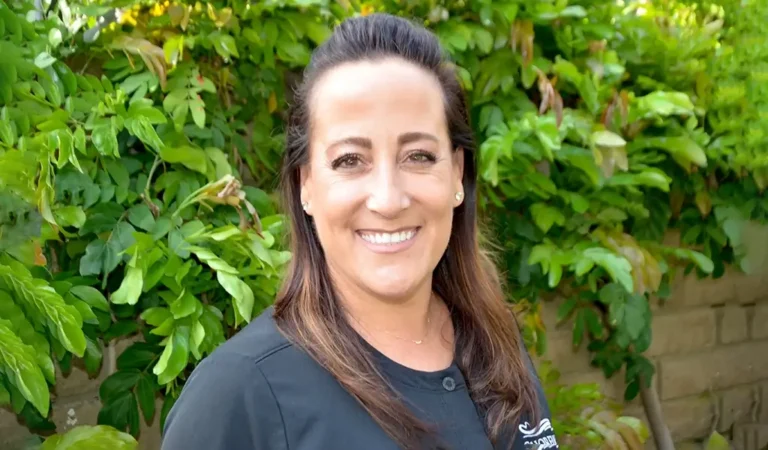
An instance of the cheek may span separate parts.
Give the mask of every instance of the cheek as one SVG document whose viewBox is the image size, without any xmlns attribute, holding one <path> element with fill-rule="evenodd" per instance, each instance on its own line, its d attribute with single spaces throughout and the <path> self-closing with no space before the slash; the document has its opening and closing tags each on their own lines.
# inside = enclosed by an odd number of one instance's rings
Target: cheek
<svg viewBox="0 0 768 450">
<path fill-rule="evenodd" d="M 364 203 L 363 189 L 348 180 L 329 179 L 325 179 L 322 183 L 318 184 L 313 191 L 312 200 L 313 216 L 318 228 L 325 228 L 344 227 L 350 223 L 360 205 Z"/>
</svg>

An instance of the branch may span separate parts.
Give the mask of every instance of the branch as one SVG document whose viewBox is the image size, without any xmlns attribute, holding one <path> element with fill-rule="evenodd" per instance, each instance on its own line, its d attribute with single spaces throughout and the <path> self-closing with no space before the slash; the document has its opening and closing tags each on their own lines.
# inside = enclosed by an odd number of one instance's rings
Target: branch
<svg viewBox="0 0 768 450">
<path fill-rule="evenodd" d="M 664 422 L 663 415 L 659 399 L 658 394 L 651 383 L 649 387 L 644 380 L 640 379 L 641 388 L 640 392 L 645 412 L 648 419 L 651 430 L 656 446 L 657 450 L 676 450 L 668 428 Z"/>
</svg>

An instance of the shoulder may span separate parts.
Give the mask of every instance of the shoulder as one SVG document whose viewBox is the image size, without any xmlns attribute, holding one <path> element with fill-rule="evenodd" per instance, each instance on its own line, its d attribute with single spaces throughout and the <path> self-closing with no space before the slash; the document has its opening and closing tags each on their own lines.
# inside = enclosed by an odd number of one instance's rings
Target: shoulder
<svg viewBox="0 0 768 450">
<path fill-rule="evenodd" d="M 196 367 L 185 384 L 178 399 L 169 413 L 163 431 L 163 450 L 187 449 L 260 448 L 284 448 L 277 444 L 285 441 L 278 404 L 269 381 L 261 369 L 261 364 L 282 352 L 296 352 L 293 347 L 278 330 L 272 316 L 272 308 L 268 308 L 234 336 L 221 345 Z M 253 424 L 262 425 L 256 428 Z"/>
<path fill-rule="evenodd" d="M 289 349 L 293 346 L 278 329 L 273 316 L 274 308 L 270 307 L 265 310 L 208 356 L 209 359 L 226 359 L 251 364 L 257 364 L 277 353 Z"/>
</svg>

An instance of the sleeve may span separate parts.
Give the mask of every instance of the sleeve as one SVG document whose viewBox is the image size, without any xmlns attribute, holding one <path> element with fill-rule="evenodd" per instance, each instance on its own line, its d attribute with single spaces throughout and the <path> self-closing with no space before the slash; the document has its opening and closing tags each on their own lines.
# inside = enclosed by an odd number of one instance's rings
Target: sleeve
<svg viewBox="0 0 768 450">
<path fill-rule="evenodd" d="M 253 360 L 238 354 L 214 352 L 200 363 L 185 384 L 179 397 L 167 416 L 163 431 L 161 450 L 287 450 L 285 431 L 277 402 L 266 378 Z"/>
</svg>

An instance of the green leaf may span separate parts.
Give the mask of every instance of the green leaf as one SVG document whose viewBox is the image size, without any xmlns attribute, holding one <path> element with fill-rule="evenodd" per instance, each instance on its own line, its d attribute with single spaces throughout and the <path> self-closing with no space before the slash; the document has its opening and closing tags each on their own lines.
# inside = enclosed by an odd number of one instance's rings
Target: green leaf
<svg viewBox="0 0 768 450">
<path fill-rule="evenodd" d="M 250 287 L 236 276 L 222 271 L 217 271 L 217 278 L 222 287 L 235 299 L 235 310 L 242 319 L 249 322 L 253 314 L 254 296 Z"/>
<path fill-rule="evenodd" d="M 7 146 L 11 147 L 14 145 L 16 136 L 9 122 L 4 121 L 0 119 L 0 141 L 3 141 Z"/>
<path fill-rule="evenodd" d="M 196 309 L 200 303 L 193 295 L 185 291 L 183 291 L 181 295 L 170 305 L 170 311 L 174 319 L 180 319 L 192 314 Z"/>
<path fill-rule="evenodd" d="M 232 56 L 237 58 L 239 56 L 236 44 L 234 38 L 230 35 L 219 32 L 214 32 L 209 35 L 209 37 L 213 43 L 216 51 L 220 56 L 226 60 Z"/>
<path fill-rule="evenodd" d="M 132 434 L 138 434 L 140 425 L 138 407 L 135 395 L 131 390 L 125 390 L 113 397 L 107 402 L 102 399 L 103 406 L 98 415 L 97 422 L 103 425 L 109 425 L 119 430 L 129 428 Z"/>
<path fill-rule="evenodd" d="M 604 268 L 609 274 L 612 280 L 621 284 L 628 293 L 634 291 L 634 283 L 631 274 L 632 267 L 629 261 L 625 258 L 614 254 L 605 248 L 594 247 L 584 250 L 582 257 L 590 259 L 596 264 Z"/>
<path fill-rule="evenodd" d="M 206 115 L 205 108 L 205 104 L 202 99 L 198 98 L 193 98 L 189 103 L 189 107 L 192 114 L 193 120 L 196 125 L 201 129 L 205 128 L 205 121 Z"/>
<path fill-rule="evenodd" d="M 541 203 L 533 204 L 530 209 L 533 219 L 537 226 L 545 233 L 555 224 L 562 226 L 565 224 L 565 216 L 560 211 L 560 210 L 548 205 Z"/>
<path fill-rule="evenodd" d="M 646 327 L 650 326 L 650 311 L 648 303 L 643 296 L 636 294 L 624 293 L 623 295 L 614 297 L 609 305 L 609 320 L 612 327 L 623 330 L 631 340 L 637 339 Z"/>
<path fill-rule="evenodd" d="M 132 206 L 129 211 L 128 216 L 129 221 L 136 227 L 149 232 L 155 227 L 155 219 L 151 211 L 147 205 L 143 203 Z"/>
<path fill-rule="evenodd" d="M 143 374 L 139 380 L 136 390 L 136 395 L 138 399 L 139 406 L 143 413 L 145 420 L 148 424 L 152 422 L 155 412 L 155 388 L 154 383 L 148 374 Z"/>
<path fill-rule="evenodd" d="M 70 205 L 57 208 L 54 212 L 54 215 L 59 225 L 66 226 L 71 226 L 77 228 L 82 227 L 86 220 L 86 216 L 83 210 L 80 206 Z"/>
<path fill-rule="evenodd" d="M 94 426 L 88 425 L 78 425 L 62 435 L 58 434 L 50 437 L 41 445 L 40 450 L 134 450 L 138 449 L 138 442 L 130 435 L 107 426 L 101 425 Z"/>
<path fill-rule="evenodd" d="M 172 148 L 166 147 L 158 151 L 160 156 L 165 161 L 171 163 L 179 163 L 192 170 L 205 174 L 207 170 L 207 160 L 205 152 L 201 149 L 189 146 L 183 146 L 181 147 Z"/>
<path fill-rule="evenodd" d="M 142 142 L 156 151 L 160 152 L 165 146 L 163 142 L 160 138 L 151 122 L 146 118 L 142 116 L 126 121 L 126 128 Z"/>
<path fill-rule="evenodd" d="M 115 269 L 119 263 L 120 259 L 113 246 L 108 244 L 102 240 L 98 239 L 90 242 L 86 248 L 86 252 L 80 261 L 80 274 L 84 276 L 93 275 L 98 275 L 101 273 L 108 273 Z"/>
<path fill-rule="evenodd" d="M 69 292 L 85 302 L 92 307 L 106 312 L 110 311 L 109 305 L 103 294 L 95 288 L 88 286 L 73 286 Z"/>
<path fill-rule="evenodd" d="M 130 177 L 123 161 L 109 158 L 104 158 L 102 161 L 109 174 L 115 182 L 117 186 L 127 190 L 130 186 Z"/>
<path fill-rule="evenodd" d="M 33 277 L 25 267 L 18 263 L 13 261 L 6 265 L 0 264 L 0 288 L 4 284 L 14 295 L 15 299 L 23 304 L 25 310 L 31 313 L 30 320 L 34 314 L 39 327 L 46 327 L 64 348 L 80 357 L 84 354 L 86 343 L 82 328 L 82 318 L 75 307 L 67 304 L 63 299 L 45 280 Z"/>
<path fill-rule="evenodd" d="M 113 399 L 118 397 L 129 391 L 135 387 L 142 373 L 139 370 L 131 369 L 129 370 L 120 370 L 107 377 L 100 385 L 99 395 L 103 403 L 108 403 Z"/>
<path fill-rule="evenodd" d="M 703 149 L 694 141 L 686 136 L 679 136 L 677 137 L 654 137 L 640 138 L 633 141 L 630 145 L 631 152 L 635 152 L 642 149 L 655 148 L 666 150 L 680 166 L 690 172 L 693 165 L 703 167 L 707 167 L 707 158 Z"/>
<path fill-rule="evenodd" d="M 105 341 L 109 341 L 114 339 L 130 335 L 138 331 L 138 323 L 134 320 L 126 320 L 128 319 L 118 321 L 112 324 L 102 336 Z"/>
<path fill-rule="evenodd" d="M 655 115 L 664 116 L 693 114 L 694 106 L 687 94 L 679 92 L 670 92 L 656 91 L 642 97 L 637 98 L 637 106 L 639 113 L 642 117 L 649 117 Z"/>
<path fill-rule="evenodd" d="M 157 364 L 153 369 L 153 373 L 158 376 L 158 383 L 163 386 L 176 378 L 186 366 L 188 362 L 189 346 L 189 327 L 181 326 L 175 329 L 168 340 L 165 348 Z"/>
<path fill-rule="evenodd" d="M 4 372 L 10 381 L 21 393 L 25 399 L 31 403 L 43 416 L 47 416 L 50 404 L 50 400 L 48 388 L 45 378 L 36 361 L 36 353 L 34 348 L 23 343 L 19 337 L 12 331 L 10 322 L 0 319 L 0 371 Z"/>
<path fill-rule="evenodd" d="M 94 376 L 98 375 L 101 367 L 103 356 L 101 345 L 96 341 L 93 340 L 86 336 L 86 350 L 83 359 L 84 364 L 89 375 Z"/>
<path fill-rule="evenodd" d="M 115 304 L 124 304 L 135 305 L 140 297 L 143 285 L 143 273 L 141 268 L 130 266 L 126 267 L 125 275 L 118 290 L 113 293 L 110 297 L 110 301 Z"/>
<path fill-rule="evenodd" d="M 137 369 L 144 372 L 152 362 L 154 362 L 159 353 L 158 347 L 154 345 L 143 342 L 136 342 L 121 353 L 117 360 L 117 366 L 119 370 Z"/>
<path fill-rule="evenodd" d="M 94 145 L 101 155 L 108 156 L 114 156 L 119 157 L 117 135 L 111 124 L 106 125 L 100 125 L 94 128 L 92 132 L 91 138 Z"/>
<path fill-rule="evenodd" d="M 706 444 L 705 450 L 730 450 L 731 447 L 727 439 L 717 432 L 713 431 L 708 440 Z"/>
<path fill-rule="evenodd" d="M 159 326 L 166 320 L 172 316 L 171 312 L 167 308 L 163 307 L 153 307 L 144 311 L 141 315 L 142 320 L 153 326 Z"/>
<path fill-rule="evenodd" d="M 620 136 L 610 131 L 602 130 L 592 133 L 592 141 L 597 145 L 603 147 L 614 148 L 618 147 L 619 148 L 626 146 L 626 141 Z"/>
</svg>

